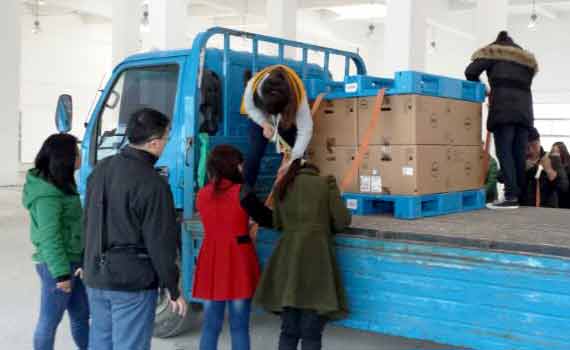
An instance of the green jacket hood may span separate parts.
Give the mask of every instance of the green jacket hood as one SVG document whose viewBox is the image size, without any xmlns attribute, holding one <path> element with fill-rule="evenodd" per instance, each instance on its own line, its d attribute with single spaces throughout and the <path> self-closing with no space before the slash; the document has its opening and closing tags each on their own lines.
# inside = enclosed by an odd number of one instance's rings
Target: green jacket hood
<svg viewBox="0 0 570 350">
<path fill-rule="evenodd" d="M 54 197 L 64 196 L 63 192 L 54 185 L 39 176 L 37 170 L 33 169 L 28 171 L 25 184 L 23 188 L 22 203 L 25 208 L 29 209 L 35 200 L 42 197 Z"/>
</svg>

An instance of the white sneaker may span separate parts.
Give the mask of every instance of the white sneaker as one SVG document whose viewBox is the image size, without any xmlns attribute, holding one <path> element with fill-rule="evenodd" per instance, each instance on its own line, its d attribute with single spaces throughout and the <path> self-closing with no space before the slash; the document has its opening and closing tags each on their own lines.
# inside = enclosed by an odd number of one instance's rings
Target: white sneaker
<svg viewBox="0 0 570 350">
<path fill-rule="evenodd" d="M 507 210 L 518 209 L 519 207 L 519 203 L 517 199 L 513 199 L 515 200 L 502 200 L 487 204 L 486 208 L 493 210 Z"/>
</svg>

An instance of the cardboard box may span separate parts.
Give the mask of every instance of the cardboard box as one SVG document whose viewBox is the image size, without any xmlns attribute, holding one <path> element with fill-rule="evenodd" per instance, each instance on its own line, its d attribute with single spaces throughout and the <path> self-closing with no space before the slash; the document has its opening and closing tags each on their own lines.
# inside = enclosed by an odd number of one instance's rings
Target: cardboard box
<svg viewBox="0 0 570 350">
<path fill-rule="evenodd" d="M 315 116 L 314 122 L 315 126 L 312 140 L 315 145 L 320 145 L 320 147 L 343 146 L 355 146 L 357 142 L 357 99 L 340 99 L 338 100 L 324 100 Z"/>
<path fill-rule="evenodd" d="M 447 186 L 449 192 L 458 191 L 462 191 L 480 188 L 482 186 L 481 179 L 482 181 L 483 161 L 484 151 L 480 145 L 476 146 L 463 146 L 449 147 L 447 150 L 447 175 L 448 181 Z"/>
<path fill-rule="evenodd" d="M 480 146 L 482 138 L 482 104 L 458 100 L 449 100 L 449 117 L 448 115 L 451 144 L 461 146 Z"/>
<path fill-rule="evenodd" d="M 446 133 L 447 128 L 448 105 L 446 99 L 437 98 L 419 95 L 397 95 L 395 96 L 386 96 L 383 103 L 378 125 L 374 131 L 373 136 L 370 140 L 370 145 L 412 145 L 416 144 L 427 145 L 445 145 L 450 143 Z M 359 140 L 361 140 L 369 127 L 373 112 L 376 96 L 367 98 L 360 98 L 358 104 L 358 120 Z"/>
<path fill-rule="evenodd" d="M 307 160 L 318 167 L 322 176 L 333 175 L 337 180 L 338 185 L 340 186 L 343 177 L 350 168 L 355 157 L 356 151 L 356 147 L 337 146 L 323 147 L 310 146 L 307 151 Z M 350 192 L 357 192 L 358 190 L 357 178 L 353 182 L 345 191 Z"/>
<path fill-rule="evenodd" d="M 399 146 L 371 146 L 360 168 L 358 185 L 359 193 L 376 193 L 406 195 L 418 195 L 447 192 L 447 174 L 446 169 L 447 155 L 445 146 L 428 146 L 403 145 Z"/>
<path fill-rule="evenodd" d="M 422 95 L 397 95 L 385 97 L 380 116 L 379 122 L 370 141 L 370 145 L 480 145 L 481 139 L 481 105 L 477 103 Z M 366 98 L 359 98 L 358 105 L 358 140 L 361 141 L 366 131 L 369 127 L 376 96 Z"/>
<path fill-rule="evenodd" d="M 345 191 L 359 193 L 405 195 L 420 195 L 476 189 L 481 187 L 481 182 L 483 159 L 483 152 L 481 146 L 453 146 L 397 145 L 395 146 L 371 146 L 363 161 L 353 182 Z M 356 155 L 356 147 L 337 146 L 325 147 L 310 146 L 306 155 L 308 160 L 320 168 L 322 175 L 334 175 L 340 185 L 343 177 L 350 168 Z"/>
</svg>

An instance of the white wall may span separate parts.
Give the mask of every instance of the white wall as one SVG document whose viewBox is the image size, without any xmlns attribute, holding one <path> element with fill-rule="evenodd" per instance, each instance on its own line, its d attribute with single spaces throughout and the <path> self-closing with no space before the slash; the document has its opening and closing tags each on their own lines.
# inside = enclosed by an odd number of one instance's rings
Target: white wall
<svg viewBox="0 0 570 350">
<path fill-rule="evenodd" d="M 34 35 L 31 31 L 33 19 L 30 15 L 25 15 L 22 20 L 21 102 L 22 124 L 22 137 L 21 162 L 32 162 L 43 141 L 51 134 L 56 132 L 54 118 L 57 97 L 63 93 L 70 93 L 74 99 L 74 120 L 72 133 L 82 139 L 84 129 L 83 125 L 96 92 L 103 77 L 111 68 L 111 24 L 84 24 L 78 15 L 70 15 L 41 17 L 42 32 Z"/>
<path fill-rule="evenodd" d="M 3 50 L 0 59 L 0 105 L 2 106 L 0 135 L 0 154 L 2 161 L 2 165 L 0 168 L 0 186 L 13 185 L 17 183 L 18 161 L 18 153 L 17 149 L 18 145 L 18 123 L 19 115 L 18 111 L 19 99 L 18 87 L 19 85 L 20 47 L 19 15 L 20 11 L 19 1 L 14 0 L 4 1 L 2 10 L 0 13 L 0 42 Z"/>
<path fill-rule="evenodd" d="M 541 18 L 535 31 L 532 31 L 527 28 L 528 22 L 528 17 L 516 16 L 509 21 L 509 28 L 511 35 L 520 45 L 534 53 L 538 61 L 540 70 L 535 79 L 533 86 L 533 91 L 535 99 L 535 103 L 566 103 L 570 101 L 570 67 L 567 62 L 570 55 L 570 19 L 566 18 L 562 18 L 558 20 L 550 20 L 545 18 Z"/>
</svg>

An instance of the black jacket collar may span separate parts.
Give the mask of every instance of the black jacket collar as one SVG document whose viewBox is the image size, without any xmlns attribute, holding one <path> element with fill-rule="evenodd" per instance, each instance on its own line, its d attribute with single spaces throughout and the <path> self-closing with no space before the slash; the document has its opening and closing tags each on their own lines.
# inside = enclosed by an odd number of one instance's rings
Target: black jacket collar
<svg viewBox="0 0 570 350">
<path fill-rule="evenodd" d="M 125 146 L 121 152 L 121 154 L 128 158 L 137 159 L 149 164 L 149 165 L 154 166 L 157 161 L 158 161 L 158 157 L 146 151 L 137 149 L 129 146 Z"/>
</svg>

